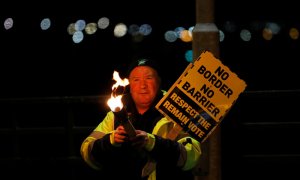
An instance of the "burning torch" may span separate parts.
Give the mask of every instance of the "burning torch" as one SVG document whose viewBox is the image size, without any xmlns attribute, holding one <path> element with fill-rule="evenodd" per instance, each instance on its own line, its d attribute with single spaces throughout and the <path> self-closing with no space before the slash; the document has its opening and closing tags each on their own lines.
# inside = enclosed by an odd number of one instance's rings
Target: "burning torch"
<svg viewBox="0 0 300 180">
<path fill-rule="evenodd" d="M 117 117 L 121 122 L 121 123 L 130 137 L 132 137 L 136 135 L 135 129 L 132 124 L 131 119 L 131 114 L 126 111 L 126 108 L 123 108 L 122 98 L 123 94 L 123 93 L 118 95 L 118 94 L 117 90 L 119 86 L 123 86 L 124 91 L 125 89 L 125 87 L 129 84 L 129 80 L 127 78 L 121 79 L 118 72 L 116 71 L 115 70 L 113 74 L 113 78 L 116 82 L 114 85 L 113 83 L 111 97 L 107 102 L 108 105 L 113 112 L 116 118 Z"/>
</svg>

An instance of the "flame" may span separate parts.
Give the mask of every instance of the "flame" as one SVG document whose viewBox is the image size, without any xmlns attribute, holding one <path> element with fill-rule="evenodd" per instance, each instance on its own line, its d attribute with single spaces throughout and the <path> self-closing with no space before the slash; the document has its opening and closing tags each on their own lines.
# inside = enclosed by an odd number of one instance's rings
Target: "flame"
<svg viewBox="0 0 300 180">
<path fill-rule="evenodd" d="M 123 86 L 124 87 L 128 85 L 129 84 L 129 80 L 127 78 L 121 79 L 118 72 L 116 71 L 115 70 L 113 74 L 113 78 L 116 82 L 114 85 L 113 83 L 111 97 L 107 102 L 108 105 L 112 111 L 116 112 L 120 111 L 123 107 L 123 103 L 122 103 L 121 99 L 123 95 L 118 95 L 117 96 L 116 91 L 119 86 Z"/>
</svg>

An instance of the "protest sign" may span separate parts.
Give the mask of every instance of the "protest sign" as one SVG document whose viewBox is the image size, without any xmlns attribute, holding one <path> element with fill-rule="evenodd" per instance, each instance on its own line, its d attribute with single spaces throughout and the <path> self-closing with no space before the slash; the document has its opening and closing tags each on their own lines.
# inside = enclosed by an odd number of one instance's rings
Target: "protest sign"
<svg viewBox="0 0 300 180">
<path fill-rule="evenodd" d="M 172 120 L 183 128 L 183 129 L 200 142 L 204 142 L 218 125 L 228 112 L 239 96 L 246 88 L 246 83 L 242 80 L 226 66 L 221 63 L 221 61 L 215 58 L 212 53 L 206 51 L 201 54 L 198 59 L 188 65 L 185 70 L 155 107 L 168 118 Z"/>
</svg>

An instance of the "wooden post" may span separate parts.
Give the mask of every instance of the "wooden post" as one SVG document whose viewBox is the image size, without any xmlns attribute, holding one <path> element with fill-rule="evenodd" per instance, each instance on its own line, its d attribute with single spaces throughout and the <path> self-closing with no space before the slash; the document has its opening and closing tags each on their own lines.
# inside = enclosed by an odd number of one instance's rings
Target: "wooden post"
<svg viewBox="0 0 300 180">
<path fill-rule="evenodd" d="M 193 59 L 198 58 L 202 52 L 207 50 L 214 54 L 215 58 L 219 58 L 219 31 L 214 22 L 214 0 L 196 0 L 196 24 L 193 31 L 193 40 L 192 44 L 193 52 Z M 217 127 L 207 140 L 201 145 L 202 153 L 199 163 L 195 171 L 195 180 L 221 180 L 221 160 L 220 131 L 220 127 Z"/>
</svg>

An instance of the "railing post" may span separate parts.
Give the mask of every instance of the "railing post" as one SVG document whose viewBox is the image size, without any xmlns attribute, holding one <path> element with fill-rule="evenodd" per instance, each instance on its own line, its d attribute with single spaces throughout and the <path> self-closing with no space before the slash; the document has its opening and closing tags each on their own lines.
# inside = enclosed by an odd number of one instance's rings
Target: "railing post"
<svg viewBox="0 0 300 180">
<path fill-rule="evenodd" d="M 193 52 L 193 59 L 198 58 L 203 51 L 209 51 L 214 54 L 215 58 L 219 58 L 219 32 L 217 27 L 214 22 L 214 0 L 196 0 L 196 24 L 193 31 L 193 40 L 192 44 Z M 217 127 L 215 131 L 210 136 L 207 141 L 202 144 L 202 155 L 198 166 L 195 171 L 195 180 L 221 180 L 221 160 L 220 131 L 220 127 Z"/>
</svg>

